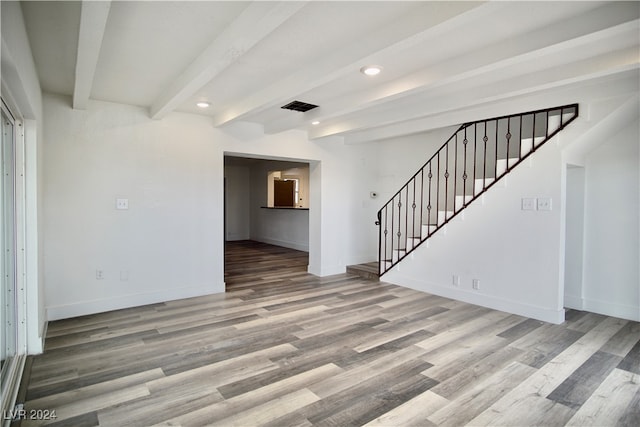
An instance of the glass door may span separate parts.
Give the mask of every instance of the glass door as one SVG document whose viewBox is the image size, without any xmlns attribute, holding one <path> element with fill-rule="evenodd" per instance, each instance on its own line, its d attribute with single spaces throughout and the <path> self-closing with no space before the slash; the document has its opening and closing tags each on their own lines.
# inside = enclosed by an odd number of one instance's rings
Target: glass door
<svg viewBox="0 0 640 427">
<path fill-rule="evenodd" d="M 1 252 L 0 261 L 0 279 L 1 283 L 0 302 L 1 323 L 0 328 L 1 384 L 3 393 L 9 381 L 18 348 L 18 308 L 16 268 L 16 143 L 15 120 L 2 102 L 1 128 L 2 148 L 1 157 L 0 220 L 0 248 Z"/>
</svg>

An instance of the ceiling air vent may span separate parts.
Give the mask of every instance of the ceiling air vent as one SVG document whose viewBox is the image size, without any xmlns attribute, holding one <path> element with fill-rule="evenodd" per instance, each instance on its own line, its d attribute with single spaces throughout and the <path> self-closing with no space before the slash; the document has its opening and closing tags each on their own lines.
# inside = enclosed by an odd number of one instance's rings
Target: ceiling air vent
<svg viewBox="0 0 640 427">
<path fill-rule="evenodd" d="M 319 106 L 317 105 L 311 104 L 295 100 L 281 107 L 281 108 L 295 111 L 304 112 L 308 111 L 317 107 Z"/>
</svg>

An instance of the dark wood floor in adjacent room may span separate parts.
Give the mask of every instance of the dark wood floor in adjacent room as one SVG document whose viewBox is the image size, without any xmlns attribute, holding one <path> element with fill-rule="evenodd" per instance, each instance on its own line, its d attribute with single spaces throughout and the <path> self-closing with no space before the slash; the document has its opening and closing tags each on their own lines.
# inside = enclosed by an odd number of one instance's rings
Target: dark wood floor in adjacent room
<svg viewBox="0 0 640 427">
<path fill-rule="evenodd" d="M 307 253 L 251 242 L 227 243 L 226 270 L 227 293 L 134 308 L 49 323 L 45 354 L 32 358 L 25 403 L 26 410 L 55 410 L 57 417 L 53 425 L 86 426 L 209 425 L 232 426 L 422 426 L 497 425 L 576 426 L 640 425 L 640 323 L 590 313 L 569 311 L 564 325 L 554 325 L 346 274 L 320 278 L 307 274 Z M 47 424 L 36 420 L 24 420 L 22 426 Z"/>
</svg>

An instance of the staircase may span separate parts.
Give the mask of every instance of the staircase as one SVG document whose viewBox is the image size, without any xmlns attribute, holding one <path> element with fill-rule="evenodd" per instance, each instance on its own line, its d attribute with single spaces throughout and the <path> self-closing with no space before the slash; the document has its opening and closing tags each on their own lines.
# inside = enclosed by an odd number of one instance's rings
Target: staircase
<svg viewBox="0 0 640 427">
<path fill-rule="evenodd" d="M 578 117 L 578 104 L 564 106 L 493 118 L 463 124 L 443 145 L 378 212 L 376 223 L 379 227 L 378 273 L 382 275 L 440 230 L 462 211 L 570 123 Z"/>
</svg>

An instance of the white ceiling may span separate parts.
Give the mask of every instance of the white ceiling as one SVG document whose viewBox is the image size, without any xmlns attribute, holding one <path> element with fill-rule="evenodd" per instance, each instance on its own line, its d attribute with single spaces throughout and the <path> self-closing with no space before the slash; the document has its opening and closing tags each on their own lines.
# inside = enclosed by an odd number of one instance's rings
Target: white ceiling
<svg viewBox="0 0 640 427">
<path fill-rule="evenodd" d="M 172 111 L 209 115 L 215 126 L 226 126 L 239 120 L 260 124 L 268 134 L 294 129 L 307 130 L 311 139 L 342 135 L 346 142 L 370 141 L 455 124 L 456 112 L 606 79 L 637 78 L 640 61 L 640 2 L 556 1 L 552 2 L 338 1 L 279 2 L 201 1 L 43 1 L 26 1 L 21 4 L 43 91 L 71 96 L 74 108 L 85 108 L 89 99 L 130 104 L 148 108 L 150 117 L 160 118 Z M 306 113 L 284 110 L 279 107 L 295 99 L 321 106 Z M 367 64 L 381 65 L 384 71 L 376 77 L 363 76 L 358 69 Z M 210 101 L 211 107 L 204 111 L 194 105 L 198 100 Z"/>
</svg>

